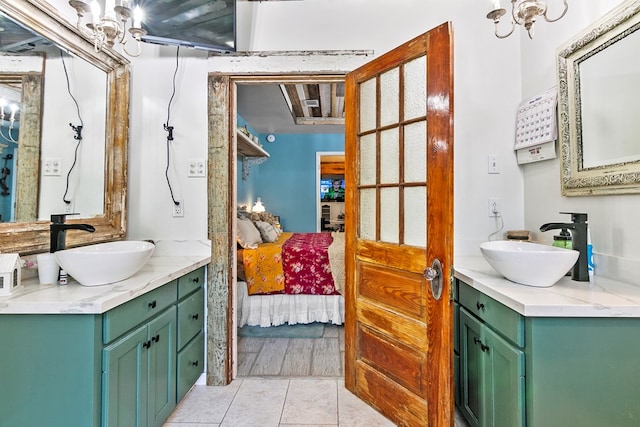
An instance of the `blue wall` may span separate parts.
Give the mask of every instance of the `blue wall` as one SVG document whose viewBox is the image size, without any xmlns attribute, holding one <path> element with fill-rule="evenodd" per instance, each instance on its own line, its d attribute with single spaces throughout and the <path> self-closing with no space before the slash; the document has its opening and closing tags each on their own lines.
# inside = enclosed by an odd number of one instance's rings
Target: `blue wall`
<svg viewBox="0 0 640 427">
<path fill-rule="evenodd" d="M 238 204 L 242 205 L 255 202 L 257 196 L 261 198 L 268 211 L 280 216 L 282 225 L 285 231 L 304 232 L 315 232 L 317 228 L 316 219 L 316 195 L 317 191 L 316 174 L 316 153 L 326 151 L 344 151 L 344 134 L 276 134 L 276 142 L 266 143 L 266 134 L 259 134 L 260 141 L 270 156 L 263 164 L 252 167 L 247 181 L 242 180 L 242 164 L 238 162 Z"/>
</svg>

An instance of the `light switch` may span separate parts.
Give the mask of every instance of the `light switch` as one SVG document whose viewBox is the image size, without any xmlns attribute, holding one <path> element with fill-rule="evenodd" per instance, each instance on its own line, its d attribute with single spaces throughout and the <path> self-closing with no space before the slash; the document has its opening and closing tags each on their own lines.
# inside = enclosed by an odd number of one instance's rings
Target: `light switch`
<svg viewBox="0 0 640 427">
<path fill-rule="evenodd" d="M 494 155 L 490 155 L 489 157 L 488 155 L 488 174 L 500 174 L 498 162 L 498 157 Z"/>
<path fill-rule="evenodd" d="M 48 176 L 61 176 L 61 158 L 45 158 L 44 161 L 43 175 Z"/>
<path fill-rule="evenodd" d="M 188 167 L 188 177 L 206 177 L 206 160 L 202 159 L 193 159 L 189 160 Z"/>
</svg>

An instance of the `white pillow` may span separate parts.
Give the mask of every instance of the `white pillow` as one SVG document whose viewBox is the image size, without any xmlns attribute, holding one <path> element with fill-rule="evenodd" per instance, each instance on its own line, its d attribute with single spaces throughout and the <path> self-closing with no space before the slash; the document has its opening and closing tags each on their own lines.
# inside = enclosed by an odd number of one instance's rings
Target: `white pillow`
<svg viewBox="0 0 640 427">
<path fill-rule="evenodd" d="M 279 235 L 273 225 L 267 222 L 263 221 L 256 221 L 255 223 L 256 227 L 259 231 L 262 238 L 263 242 L 275 242 Z"/>
<path fill-rule="evenodd" d="M 260 233 L 251 220 L 244 218 L 239 218 L 237 221 L 237 241 L 243 248 L 248 249 L 256 249 L 259 243 L 262 243 L 262 241 Z"/>
</svg>

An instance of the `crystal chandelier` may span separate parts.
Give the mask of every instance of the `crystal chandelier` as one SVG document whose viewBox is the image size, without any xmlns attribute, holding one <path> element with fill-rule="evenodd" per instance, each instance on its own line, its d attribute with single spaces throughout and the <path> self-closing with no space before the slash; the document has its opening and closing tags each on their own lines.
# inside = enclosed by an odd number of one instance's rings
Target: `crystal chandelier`
<svg viewBox="0 0 640 427">
<path fill-rule="evenodd" d="M 138 56 L 141 52 L 141 37 L 148 33 L 142 28 L 143 12 L 139 5 L 132 9 L 130 0 L 104 0 L 104 15 L 98 2 L 94 0 L 90 3 L 86 0 L 70 0 L 69 4 L 76 10 L 78 18 L 77 27 L 82 33 L 87 31 L 82 28 L 81 21 L 85 14 L 91 15 L 91 21 L 85 25 L 89 30 L 96 51 L 100 51 L 105 45 L 112 49 L 115 43 L 121 44 L 125 53 L 131 56 Z M 127 32 L 136 43 L 136 51 L 132 53 L 127 50 L 126 45 L 128 41 Z M 131 26 L 127 28 L 129 19 L 133 20 Z"/>
<path fill-rule="evenodd" d="M 500 0 L 492 0 L 494 9 L 487 14 L 487 18 L 494 21 L 495 27 L 495 35 L 499 38 L 505 38 L 512 34 L 516 25 L 523 25 L 527 32 L 530 39 L 533 39 L 534 33 L 534 24 L 538 16 L 542 16 L 548 22 L 554 22 L 560 20 L 566 13 L 568 9 L 568 5 L 567 0 L 563 0 L 564 9 L 560 16 L 554 19 L 549 19 L 547 15 L 547 5 L 544 1 L 534 0 L 511 0 L 512 29 L 507 33 L 502 35 L 498 34 L 498 25 L 502 16 L 506 14 L 506 9 L 500 7 Z"/>
</svg>

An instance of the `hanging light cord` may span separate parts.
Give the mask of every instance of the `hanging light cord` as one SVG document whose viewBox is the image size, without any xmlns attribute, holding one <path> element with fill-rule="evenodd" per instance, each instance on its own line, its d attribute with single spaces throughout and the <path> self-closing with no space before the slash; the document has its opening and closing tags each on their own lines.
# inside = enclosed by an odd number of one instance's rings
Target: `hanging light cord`
<svg viewBox="0 0 640 427">
<path fill-rule="evenodd" d="M 67 174 L 65 192 L 63 196 L 63 202 L 66 204 L 71 204 L 71 200 L 67 200 L 67 195 L 69 191 L 70 183 L 70 177 L 73 170 L 77 163 L 79 149 L 82 138 L 83 121 L 81 115 L 79 105 L 71 90 L 69 77 L 62 50 L 60 51 L 60 55 L 65 75 L 67 86 L 67 90 L 75 105 L 80 125 L 74 126 L 71 122 L 69 125 L 75 133 L 74 138 L 77 142 L 74 152 L 74 160 Z"/>
<path fill-rule="evenodd" d="M 166 180 L 167 182 L 172 200 L 175 206 L 179 206 L 181 204 L 175 198 L 169 177 L 170 157 L 170 142 L 174 140 L 173 133 L 174 127 L 169 125 L 170 119 L 171 105 L 173 101 L 174 97 L 176 93 L 176 78 L 179 66 L 179 52 L 180 46 L 178 46 L 176 50 L 176 64 L 173 76 L 173 87 L 172 92 L 167 108 L 167 122 L 163 125 L 164 129 L 167 133 L 166 145 L 167 153 L 167 159 L 165 173 Z"/>
</svg>

